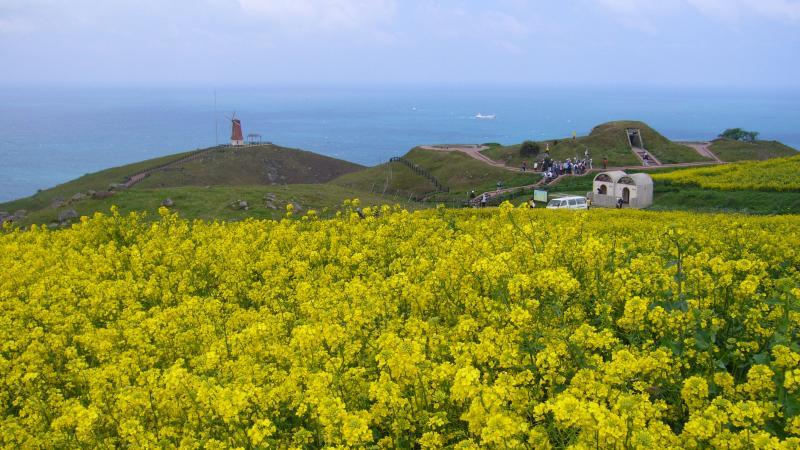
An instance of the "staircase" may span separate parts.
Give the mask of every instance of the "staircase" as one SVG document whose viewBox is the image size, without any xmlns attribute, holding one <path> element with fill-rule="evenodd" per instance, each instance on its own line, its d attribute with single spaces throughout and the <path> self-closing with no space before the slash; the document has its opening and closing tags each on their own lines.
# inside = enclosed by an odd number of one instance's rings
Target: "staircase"
<svg viewBox="0 0 800 450">
<path fill-rule="evenodd" d="M 450 188 L 444 185 L 434 176 L 430 172 L 414 163 L 413 162 L 402 157 L 392 157 L 389 162 L 398 162 L 406 166 L 410 169 L 416 174 L 425 178 L 436 188 L 438 192 L 449 192 Z"/>
<path fill-rule="evenodd" d="M 636 155 L 642 163 L 643 166 L 660 166 L 661 162 L 650 153 L 643 148 L 637 147 L 632 146 L 631 149 Z"/>
</svg>

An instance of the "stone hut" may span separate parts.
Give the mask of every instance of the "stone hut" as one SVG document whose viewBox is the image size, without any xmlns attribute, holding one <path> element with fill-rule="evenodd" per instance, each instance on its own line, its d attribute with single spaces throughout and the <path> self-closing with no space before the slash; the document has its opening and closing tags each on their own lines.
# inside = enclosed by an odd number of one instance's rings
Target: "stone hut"
<svg viewBox="0 0 800 450">
<path fill-rule="evenodd" d="M 593 190 L 590 196 L 593 206 L 606 207 L 615 207 L 618 199 L 622 199 L 624 207 L 640 209 L 650 207 L 653 202 L 653 180 L 649 175 L 644 173 L 628 174 L 622 171 L 610 171 L 598 174 L 595 178 L 593 184 Z"/>
</svg>

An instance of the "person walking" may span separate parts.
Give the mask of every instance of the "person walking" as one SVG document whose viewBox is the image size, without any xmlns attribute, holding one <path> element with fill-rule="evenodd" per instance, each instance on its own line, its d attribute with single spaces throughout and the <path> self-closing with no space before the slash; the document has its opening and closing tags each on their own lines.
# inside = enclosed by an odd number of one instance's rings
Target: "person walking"
<svg viewBox="0 0 800 450">
<path fill-rule="evenodd" d="M 607 169 L 608 164 L 608 160 L 607 157 L 604 157 L 602 162 L 603 164 L 603 168 L 604 170 Z"/>
<path fill-rule="evenodd" d="M 484 193 L 481 198 L 481 207 L 486 207 L 487 202 L 488 198 L 487 194 L 485 193 Z"/>
</svg>

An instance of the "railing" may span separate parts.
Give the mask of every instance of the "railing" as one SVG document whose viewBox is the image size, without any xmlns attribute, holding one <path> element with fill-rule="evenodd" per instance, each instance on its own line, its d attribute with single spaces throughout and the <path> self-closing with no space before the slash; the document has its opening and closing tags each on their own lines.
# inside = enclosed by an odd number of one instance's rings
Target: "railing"
<svg viewBox="0 0 800 450">
<path fill-rule="evenodd" d="M 501 193 L 492 195 L 487 195 L 487 200 L 486 204 L 490 206 L 497 206 L 507 200 L 512 200 L 519 197 L 533 195 L 534 191 L 542 189 L 539 185 L 534 185 L 532 186 L 525 186 L 509 189 Z M 462 206 L 467 207 L 472 207 L 479 206 L 481 202 L 482 194 L 476 195 L 476 197 L 462 203 Z"/>
<path fill-rule="evenodd" d="M 434 176 L 427 170 L 408 160 L 402 157 L 392 157 L 389 162 L 399 162 L 405 165 L 415 173 L 425 178 L 438 189 L 434 192 L 448 192 L 450 191 L 449 187 L 448 187 L 443 184 Z"/>
</svg>

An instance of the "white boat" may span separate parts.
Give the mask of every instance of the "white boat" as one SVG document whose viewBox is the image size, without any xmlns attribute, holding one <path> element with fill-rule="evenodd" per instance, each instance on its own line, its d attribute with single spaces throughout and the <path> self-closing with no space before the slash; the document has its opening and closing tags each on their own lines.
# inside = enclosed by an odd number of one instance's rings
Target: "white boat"
<svg viewBox="0 0 800 450">
<path fill-rule="evenodd" d="M 480 113 L 479 113 L 474 116 L 475 119 L 489 120 L 493 120 L 496 119 L 496 115 L 494 114 L 485 115 Z"/>
</svg>

